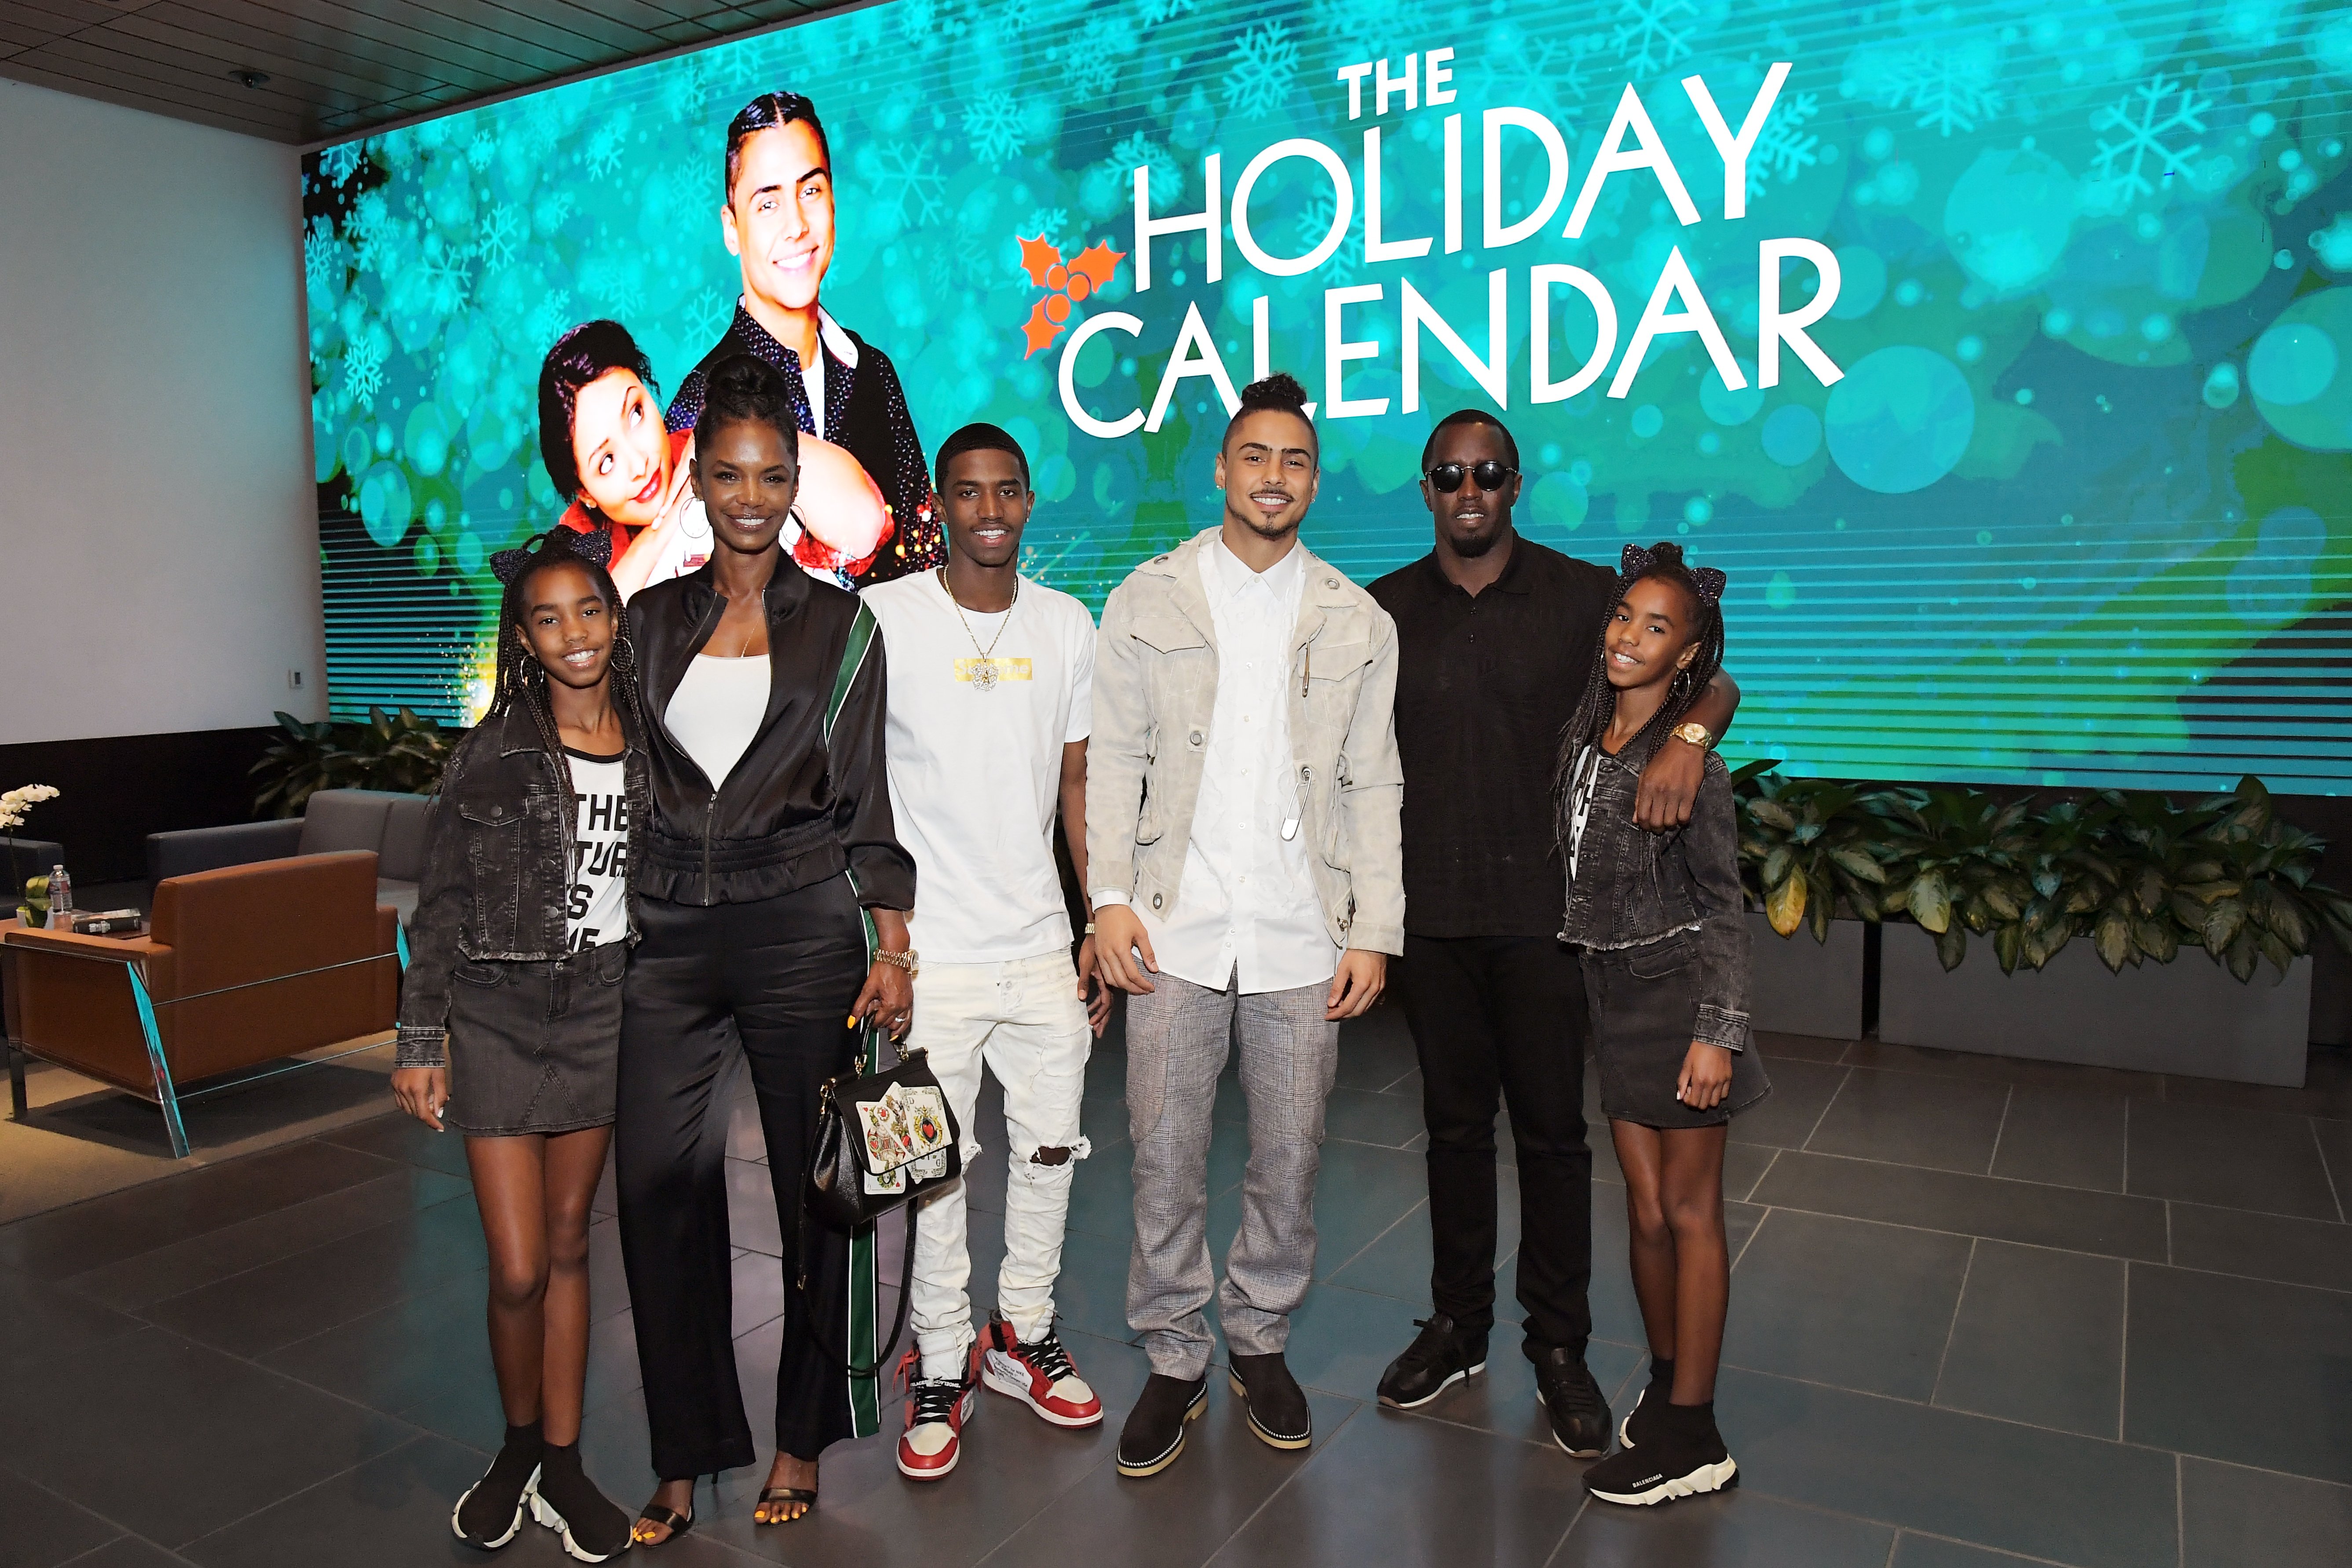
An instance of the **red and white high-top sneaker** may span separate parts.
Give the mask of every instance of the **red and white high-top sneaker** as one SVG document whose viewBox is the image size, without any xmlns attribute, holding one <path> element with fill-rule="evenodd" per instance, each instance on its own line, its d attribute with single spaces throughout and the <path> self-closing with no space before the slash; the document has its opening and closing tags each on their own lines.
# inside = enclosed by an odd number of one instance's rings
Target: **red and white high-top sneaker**
<svg viewBox="0 0 2352 1568">
<path fill-rule="evenodd" d="M 1008 1321 L 993 1312 L 982 1340 L 982 1380 L 992 1389 L 1024 1402 L 1045 1421 L 1064 1427 L 1084 1427 L 1098 1424 L 1103 1418 L 1102 1404 L 1093 1389 L 1083 1380 L 1051 1325 L 1042 1338 L 1023 1343 Z"/>
<path fill-rule="evenodd" d="M 907 1394 L 906 1426 L 897 1447 L 897 1467 L 908 1478 L 923 1481 L 942 1479 L 954 1468 L 960 1458 L 961 1430 L 974 1407 L 976 1393 L 969 1362 L 961 1378 L 923 1379 L 919 1352 L 910 1349 L 902 1358 L 898 1370 L 898 1382 Z"/>
</svg>

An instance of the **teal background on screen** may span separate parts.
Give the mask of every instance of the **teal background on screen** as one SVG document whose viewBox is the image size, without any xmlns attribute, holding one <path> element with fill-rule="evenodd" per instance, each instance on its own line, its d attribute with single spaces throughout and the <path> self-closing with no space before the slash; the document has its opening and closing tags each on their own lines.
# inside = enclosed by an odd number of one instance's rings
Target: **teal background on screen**
<svg viewBox="0 0 2352 1568">
<path fill-rule="evenodd" d="M 1384 416 L 1321 421 L 1324 474 L 1307 542 L 1363 582 L 1427 551 L 1430 524 L 1412 481 L 1433 417 L 1488 398 L 1444 351 L 1423 340 L 1423 408 L 1401 409 L 1399 297 L 1407 278 L 1475 350 L 1486 345 L 1486 273 L 1507 268 L 1510 423 L 1528 474 L 1518 525 L 1545 544 L 1612 565 L 1623 542 L 1670 538 L 1727 574 L 1728 663 L 1747 694 L 1729 751 L 1830 775 L 2190 787 L 2258 772 L 2282 790 L 2340 794 L 2352 775 L 2352 9 L 2281 0 L 1883 5 L 1631 0 L 1462 5 L 898 0 L 329 148 L 306 161 L 306 263 L 333 710 L 398 702 L 463 722 L 479 700 L 496 588 L 485 559 L 561 512 L 537 456 L 535 373 L 556 335 L 594 315 L 628 324 L 668 393 L 725 329 L 740 283 L 719 226 L 724 125 L 756 92 L 788 88 L 814 99 L 832 143 L 840 235 L 823 302 L 895 360 L 927 451 L 965 420 L 993 419 L 1027 446 L 1039 491 L 1025 565 L 1095 605 L 1132 565 L 1217 518 L 1209 471 L 1225 416 L 1207 379 L 1186 379 L 1161 430 L 1100 441 L 1072 427 L 1055 386 L 1062 342 L 1025 358 L 1022 325 L 1040 299 L 1017 239 L 1133 252 L 1132 168 L 1149 164 L 1159 213 L 1199 210 L 1204 153 L 1221 153 L 1224 198 L 1255 153 L 1286 136 L 1329 145 L 1355 175 L 1358 214 L 1337 254 L 1306 277 L 1261 277 L 1225 242 L 1222 280 L 1206 279 L 1200 236 L 1155 242 L 1152 289 L 1136 293 L 1134 257 L 1074 313 L 1131 311 L 1145 331 L 1097 337 L 1075 366 L 1079 395 L 1103 417 L 1150 404 L 1188 305 L 1201 309 L 1235 384 L 1249 379 L 1253 301 L 1267 297 L 1274 359 L 1324 399 L 1323 291 L 1381 283 L 1381 303 L 1349 308 L 1348 335 L 1381 344 L 1349 372 L 1347 395 L 1391 399 Z M 1608 284 L 1624 343 L 1673 248 L 1688 261 L 1750 383 L 1727 388 L 1694 335 L 1664 338 L 1625 396 L 1529 404 L 1528 268 L 1564 261 Z M 1572 157 L 1567 196 L 1538 238 L 1482 255 L 1479 113 L 1504 105 L 1536 110 L 1558 126 Z M 1778 387 L 1754 385 L 1758 242 L 1817 238 L 1840 258 L 1841 297 L 1812 335 L 1846 374 L 1827 388 L 1786 353 Z M 1559 234 L 1626 83 L 1637 89 L 1703 218 L 1682 226 L 1648 173 L 1612 177 L 1580 240 Z M 1464 115 L 1465 249 L 1366 265 L 1360 136 L 1382 129 L 1389 237 L 1437 235 L 1443 118 Z M 1748 171 L 1747 217 L 1723 217 L 1722 168 L 1679 81 L 1698 72 L 1735 128 L 1773 59 L 1793 64 Z M 1454 103 L 1349 120 L 1340 66 L 1451 47 Z M 1305 253 L 1330 222 L 1330 182 L 1294 159 L 1259 184 L 1250 225 L 1268 251 Z M 1552 307 L 1556 378 L 1591 343 L 1592 312 L 1564 289 Z M 1542 193 L 1531 140 L 1508 142 L 1507 216 Z"/>
</svg>

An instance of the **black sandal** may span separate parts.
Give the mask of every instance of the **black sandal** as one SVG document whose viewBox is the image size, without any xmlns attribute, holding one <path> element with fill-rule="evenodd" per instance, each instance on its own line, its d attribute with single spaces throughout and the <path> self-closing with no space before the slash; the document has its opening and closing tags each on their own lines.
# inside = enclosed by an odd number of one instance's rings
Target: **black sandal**
<svg viewBox="0 0 2352 1568">
<path fill-rule="evenodd" d="M 774 1503 L 805 1502 L 808 1506 L 802 1513 L 786 1517 L 771 1517 L 754 1521 L 758 1523 L 770 1526 L 796 1521 L 813 1512 L 818 1496 L 817 1489 L 783 1487 L 772 1487 L 762 1490 L 758 1500 L 757 1509 L 763 1510 Z"/>
<path fill-rule="evenodd" d="M 669 1534 L 658 1542 L 647 1541 L 632 1531 L 632 1540 L 635 1544 L 649 1550 L 668 1544 L 689 1531 L 694 1524 L 694 1517 L 690 1512 L 683 1516 L 658 1502 L 649 1502 L 639 1511 L 638 1520 L 639 1524 L 650 1523 L 668 1530 Z"/>
</svg>

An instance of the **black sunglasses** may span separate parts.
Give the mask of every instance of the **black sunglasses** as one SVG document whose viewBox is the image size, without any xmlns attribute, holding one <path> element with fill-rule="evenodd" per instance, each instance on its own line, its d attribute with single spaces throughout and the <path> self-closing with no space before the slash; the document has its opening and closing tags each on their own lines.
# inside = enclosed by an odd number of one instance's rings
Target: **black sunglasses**
<svg viewBox="0 0 2352 1568">
<path fill-rule="evenodd" d="M 1518 470 L 1495 459 L 1487 459 L 1467 467 L 1458 462 L 1443 463 L 1427 470 L 1423 478 L 1439 491 L 1450 494 L 1460 489 L 1465 477 L 1472 478 L 1482 491 L 1499 492 L 1508 479 L 1517 476 Z"/>
</svg>

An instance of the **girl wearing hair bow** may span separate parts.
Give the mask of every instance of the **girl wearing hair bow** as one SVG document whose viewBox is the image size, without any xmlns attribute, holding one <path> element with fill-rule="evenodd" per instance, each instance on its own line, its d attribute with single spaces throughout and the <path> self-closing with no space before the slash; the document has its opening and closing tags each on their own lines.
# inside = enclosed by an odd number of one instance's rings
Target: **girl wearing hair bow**
<svg viewBox="0 0 2352 1568">
<path fill-rule="evenodd" d="M 427 860 L 412 931 L 393 1085 L 399 1106 L 434 1129 L 462 1132 L 489 1254 L 489 1344 L 508 1429 L 496 1459 L 452 1511 L 455 1534 L 477 1548 L 499 1549 L 520 1533 L 526 1513 L 556 1532 L 573 1559 L 599 1563 L 630 1544 L 631 1520 L 584 1476 L 579 1448 L 589 1322 L 588 1225 L 614 1125 L 623 972 L 634 934 L 627 835 L 649 799 L 634 658 L 620 596 L 606 568 L 610 536 L 555 531 L 491 559 L 502 584 L 495 693 L 488 714 L 453 752 L 427 821 Z"/>
<path fill-rule="evenodd" d="M 1586 1489 L 1611 1503 L 1652 1504 L 1734 1485 L 1738 1470 L 1716 1426 L 1712 1398 L 1729 1290 L 1721 1180 L 1728 1119 L 1769 1093 L 1748 1020 L 1748 956 L 1731 782 L 1720 757 L 1709 751 L 1689 825 L 1661 836 L 1637 827 L 1633 814 L 1643 764 L 1678 727 L 1723 660 L 1722 572 L 1687 567 L 1676 544 L 1624 548 L 1617 603 L 1594 649 L 1595 675 L 1563 734 L 1558 775 L 1559 830 L 1570 877 L 1562 939 L 1578 948 L 1585 976 L 1602 1102 L 1627 1186 L 1632 1273 L 1652 1356 L 1651 1381 L 1619 1430 L 1621 1448 L 1587 1470 Z"/>
</svg>

